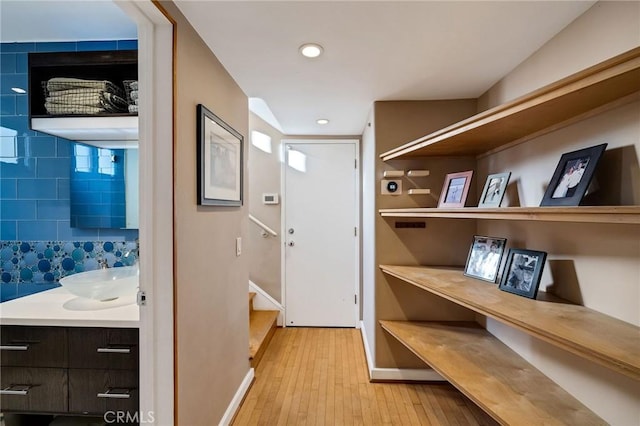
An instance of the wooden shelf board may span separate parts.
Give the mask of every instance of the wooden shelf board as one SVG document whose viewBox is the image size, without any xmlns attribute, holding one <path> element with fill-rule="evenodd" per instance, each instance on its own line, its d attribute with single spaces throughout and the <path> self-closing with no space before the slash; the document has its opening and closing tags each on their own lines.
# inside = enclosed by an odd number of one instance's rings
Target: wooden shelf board
<svg viewBox="0 0 640 426">
<path fill-rule="evenodd" d="M 507 425 L 522 423 L 524 418 L 530 424 L 602 425 L 607 424 L 586 407 L 492 335 L 474 323 L 458 322 L 440 323 L 432 322 L 382 321 L 379 322 L 383 328 L 500 423 Z"/>
<path fill-rule="evenodd" d="M 509 102 L 478 114 L 467 119 L 381 154 L 381 160 L 386 161 L 394 159 L 428 155 L 441 156 L 478 155 L 495 149 L 527 136 L 572 120 L 607 105 L 619 106 L 618 100 L 640 91 L 640 48 L 636 48 Z"/>
<path fill-rule="evenodd" d="M 486 316 L 500 321 L 584 358 L 639 381 L 640 379 L 640 327 L 631 324 L 587 308 L 557 298 L 544 300 L 533 300 L 499 290 L 497 286 L 478 280 L 464 276 L 460 269 L 440 267 L 380 265 L 381 270 L 385 273 Z"/>
<path fill-rule="evenodd" d="M 613 223 L 640 224 L 640 206 L 579 206 L 577 207 L 519 207 L 485 208 L 470 207 L 460 208 L 417 208 L 395 209 L 380 209 L 379 214 L 384 217 L 448 218 L 473 219 L 520 220 L 564 222 Z"/>
</svg>

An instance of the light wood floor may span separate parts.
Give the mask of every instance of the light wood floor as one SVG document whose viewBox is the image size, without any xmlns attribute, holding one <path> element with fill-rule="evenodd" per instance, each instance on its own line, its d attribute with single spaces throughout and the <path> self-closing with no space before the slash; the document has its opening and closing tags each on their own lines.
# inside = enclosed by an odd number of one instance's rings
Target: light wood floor
<svg viewBox="0 0 640 426">
<path fill-rule="evenodd" d="M 370 383 L 359 329 L 294 328 L 278 328 L 256 371 L 256 378 L 241 407 L 233 424 L 237 426 L 252 425 L 403 425 L 495 425 L 496 423 L 463 395 L 448 383 L 409 384 L 389 383 Z"/>
</svg>

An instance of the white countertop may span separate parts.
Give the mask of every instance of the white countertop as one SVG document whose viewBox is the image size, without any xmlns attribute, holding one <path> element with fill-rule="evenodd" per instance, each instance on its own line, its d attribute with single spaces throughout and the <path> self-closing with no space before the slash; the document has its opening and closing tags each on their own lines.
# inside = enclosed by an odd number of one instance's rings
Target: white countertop
<svg viewBox="0 0 640 426">
<path fill-rule="evenodd" d="M 5 325 L 69 326 L 86 327 L 111 327 L 134 328 L 139 327 L 139 308 L 137 304 L 135 295 L 119 298 L 112 301 L 102 302 L 74 296 L 62 287 L 49 290 L 0 303 L 0 324 Z"/>
</svg>

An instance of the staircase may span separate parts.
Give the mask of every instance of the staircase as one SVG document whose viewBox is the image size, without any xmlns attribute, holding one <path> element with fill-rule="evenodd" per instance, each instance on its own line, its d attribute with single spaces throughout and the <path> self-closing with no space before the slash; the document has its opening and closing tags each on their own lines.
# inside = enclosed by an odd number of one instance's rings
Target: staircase
<svg viewBox="0 0 640 426">
<path fill-rule="evenodd" d="M 255 292 L 249 292 L 249 309 L 250 313 L 249 334 L 249 357 L 251 365 L 254 369 L 257 366 L 265 351 L 272 337 L 275 332 L 279 311 L 275 310 L 255 310 L 253 305 L 253 300 L 256 294 Z"/>
</svg>

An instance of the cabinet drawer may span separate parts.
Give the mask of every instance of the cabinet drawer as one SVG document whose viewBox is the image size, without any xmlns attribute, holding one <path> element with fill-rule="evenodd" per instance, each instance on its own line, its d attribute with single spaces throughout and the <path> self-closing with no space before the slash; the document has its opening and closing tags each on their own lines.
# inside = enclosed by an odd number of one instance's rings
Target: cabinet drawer
<svg viewBox="0 0 640 426">
<path fill-rule="evenodd" d="M 128 369 L 133 370 L 138 368 L 138 329 L 79 328 L 68 328 L 69 346 L 69 368 L 117 369 Z"/>
<path fill-rule="evenodd" d="M 67 367 L 67 361 L 67 337 L 65 328 L 49 327 L 11 326 L 2 326 L 0 340 L 0 366 L 23 366 L 28 367 L 32 366 L 45 367 Z"/>
<path fill-rule="evenodd" d="M 129 412 L 132 416 L 138 411 L 139 401 L 139 393 L 138 376 L 136 371 L 125 370 L 69 369 L 69 412 L 85 414 L 103 414 L 108 411 L 117 412 Z"/>
<path fill-rule="evenodd" d="M 2 375 L 0 379 L 1 397 L 1 407 L 4 412 L 36 412 L 59 413 L 66 412 L 68 407 L 67 397 L 68 393 L 67 370 L 59 368 L 44 368 L 8 367 L 4 366 L 2 370 Z"/>
</svg>

